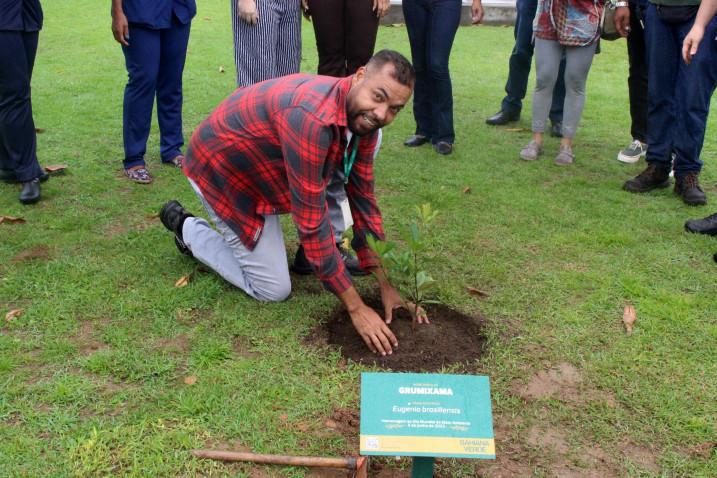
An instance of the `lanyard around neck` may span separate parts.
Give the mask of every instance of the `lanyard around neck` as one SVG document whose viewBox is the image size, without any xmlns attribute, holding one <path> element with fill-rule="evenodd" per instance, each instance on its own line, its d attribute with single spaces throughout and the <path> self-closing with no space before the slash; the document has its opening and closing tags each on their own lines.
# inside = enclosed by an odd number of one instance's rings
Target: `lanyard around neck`
<svg viewBox="0 0 717 478">
<path fill-rule="evenodd" d="M 354 134 L 351 139 L 351 143 L 353 143 L 353 145 L 350 156 L 350 158 L 345 149 L 344 154 L 344 158 L 343 162 L 344 172 L 344 181 L 347 185 L 349 181 L 349 176 L 352 168 L 354 164 L 358 148 L 359 139 Z"/>
</svg>

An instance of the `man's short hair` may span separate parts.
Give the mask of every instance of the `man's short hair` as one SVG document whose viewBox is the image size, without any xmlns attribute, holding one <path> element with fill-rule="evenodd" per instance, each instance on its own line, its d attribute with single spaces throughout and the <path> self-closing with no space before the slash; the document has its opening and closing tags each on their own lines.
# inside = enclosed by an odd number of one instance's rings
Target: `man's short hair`
<svg viewBox="0 0 717 478">
<path fill-rule="evenodd" d="M 413 87 L 415 82 L 415 70 L 409 61 L 399 52 L 392 50 L 385 49 L 376 53 L 369 61 L 366 66 L 367 70 L 372 71 L 380 71 L 386 64 L 390 64 L 394 67 L 390 76 L 401 84 L 405 86 Z"/>
</svg>

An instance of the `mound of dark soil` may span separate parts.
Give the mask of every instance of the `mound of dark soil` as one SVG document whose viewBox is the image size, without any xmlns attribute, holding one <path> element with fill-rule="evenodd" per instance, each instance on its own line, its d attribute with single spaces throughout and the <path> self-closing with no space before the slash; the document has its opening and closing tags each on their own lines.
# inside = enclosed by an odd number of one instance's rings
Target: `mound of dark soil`
<svg viewBox="0 0 717 478">
<path fill-rule="evenodd" d="M 486 338 L 483 332 L 483 319 L 471 317 L 440 304 L 436 304 L 426 307 L 430 323 L 413 326 L 410 314 L 404 309 L 394 311 L 394 318 L 390 326 L 399 343 L 393 354 L 385 357 L 372 353 L 355 330 L 345 309 L 341 306 L 335 310 L 328 321 L 315 331 L 314 341 L 324 342 L 331 346 L 340 347 L 343 356 L 357 362 L 395 371 L 414 372 L 433 372 L 454 364 L 468 364 L 481 357 L 485 350 Z M 382 315 L 383 308 L 379 299 L 365 301 Z"/>
</svg>

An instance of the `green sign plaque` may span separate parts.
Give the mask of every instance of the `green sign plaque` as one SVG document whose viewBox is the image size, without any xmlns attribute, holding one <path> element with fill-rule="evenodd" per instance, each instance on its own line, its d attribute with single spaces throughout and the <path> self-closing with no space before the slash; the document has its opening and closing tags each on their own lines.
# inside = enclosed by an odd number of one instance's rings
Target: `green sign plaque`
<svg viewBox="0 0 717 478">
<path fill-rule="evenodd" d="M 490 395 L 489 380 L 486 376 L 397 373 L 362 373 L 361 386 L 360 454 L 365 455 L 391 455 L 429 457 L 449 457 L 495 459 L 495 452 Z"/>
</svg>

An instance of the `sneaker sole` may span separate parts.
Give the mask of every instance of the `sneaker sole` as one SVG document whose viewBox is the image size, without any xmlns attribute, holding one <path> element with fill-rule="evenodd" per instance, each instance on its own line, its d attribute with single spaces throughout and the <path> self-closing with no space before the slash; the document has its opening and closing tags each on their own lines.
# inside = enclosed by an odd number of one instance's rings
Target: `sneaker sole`
<svg viewBox="0 0 717 478">
<path fill-rule="evenodd" d="M 637 156 L 631 156 L 625 155 L 621 152 L 617 155 L 617 160 L 623 163 L 629 164 L 633 164 L 638 162 L 639 161 L 641 157 L 645 156 L 645 154 L 644 153 Z"/>
</svg>

